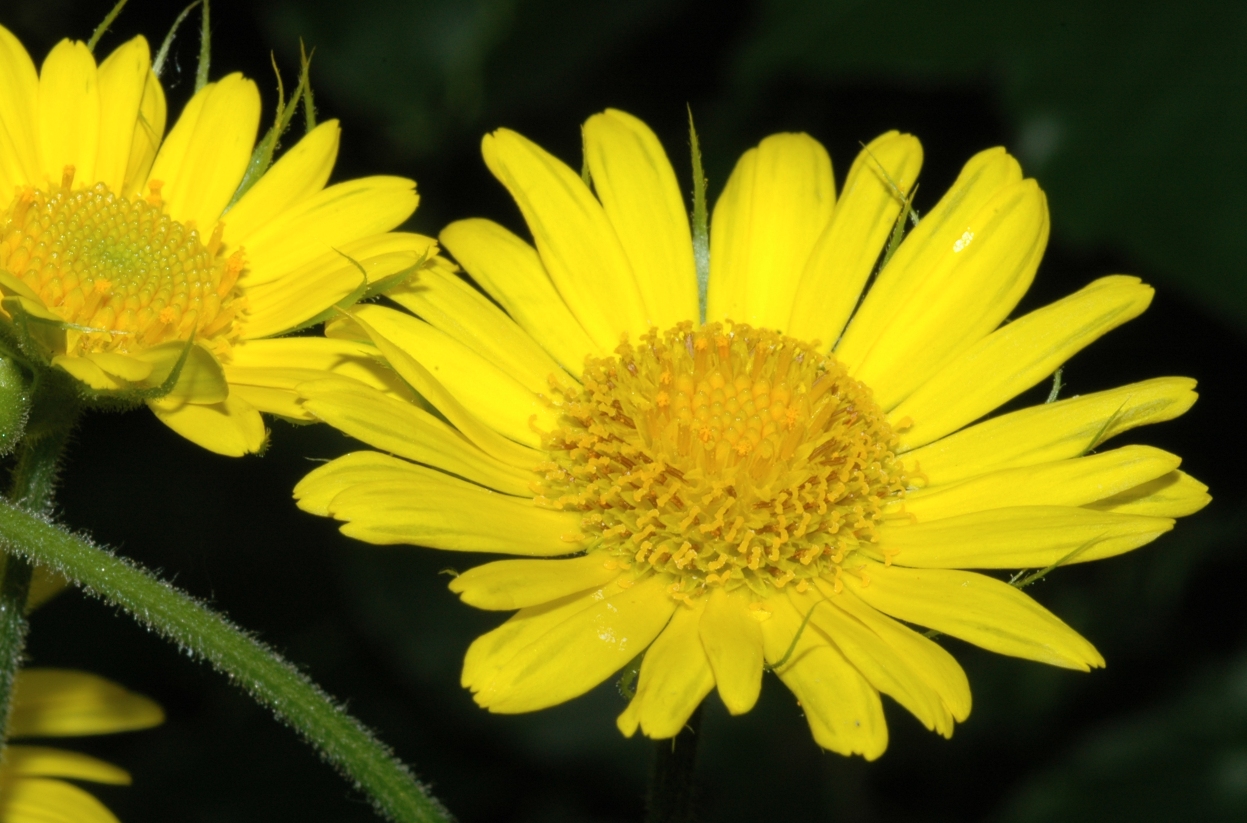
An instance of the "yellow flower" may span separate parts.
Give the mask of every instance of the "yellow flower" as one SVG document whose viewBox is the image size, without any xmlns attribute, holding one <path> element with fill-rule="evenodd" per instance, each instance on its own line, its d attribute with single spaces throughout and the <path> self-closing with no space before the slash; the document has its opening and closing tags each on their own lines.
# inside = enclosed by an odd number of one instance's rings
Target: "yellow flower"
<svg viewBox="0 0 1247 823">
<path fill-rule="evenodd" d="M 54 737 L 105 734 L 148 728 L 163 723 L 163 712 L 157 704 L 102 678 L 83 672 L 46 669 L 27 669 L 18 673 L 9 728 L 9 737 Z M 124 770 L 87 755 L 42 746 L 7 745 L 0 771 L 0 823 L 24 823 L 28 821 L 73 821 L 77 823 L 116 823 L 117 818 L 90 794 L 64 779 L 128 785 L 131 777 Z"/>
<path fill-rule="evenodd" d="M 892 131 L 873 141 L 854 163 L 837 200 L 829 155 L 804 134 L 772 135 L 741 157 L 715 208 L 710 228 L 707 322 L 699 324 L 695 248 L 676 176 L 654 134 L 635 117 L 611 110 L 588 119 L 582 134 L 593 190 L 570 168 L 515 132 L 499 129 L 482 143 L 486 164 L 517 201 L 537 248 L 489 220 L 465 220 L 446 227 L 440 240 L 496 304 L 442 267 L 389 295 L 410 313 L 370 304 L 328 330 L 342 339 L 368 340 L 438 414 L 344 379 L 328 379 L 299 386 L 309 412 L 382 451 L 350 453 L 310 473 L 295 490 L 301 508 L 345 521 L 342 532 L 368 542 L 527 555 L 473 567 L 450 585 L 471 606 L 518 612 L 470 646 L 461 678 L 480 705 L 503 714 L 541 709 L 585 693 L 645 652 L 635 696 L 617 721 L 623 733 L 673 737 L 713 687 L 733 715 L 753 707 L 768 666 L 794 692 L 821 747 L 875 758 L 887 747 L 880 693 L 892 698 L 944 736 L 970 712 L 970 689 L 961 667 L 940 645 L 907 625 L 925 626 L 1001 653 L 1084 671 L 1104 663 L 1092 644 L 1014 586 L 968 569 L 1032 568 L 1100 559 L 1143 546 L 1207 503 L 1206 487 L 1178 470 L 1179 457 L 1142 445 L 1095 451 L 1113 435 L 1182 414 L 1196 399 L 1190 378 L 1162 378 L 980 419 L 1049 375 L 1077 350 L 1146 309 L 1153 292 L 1135 277 L 1111 276 L 1002 326 L 1032 281 L 1049 233 L 1044 195 L 1001 148 L 972 157 L 953 187 L 905 238 L 861 297 L 922 164 L 918 140 Z"/>
<path fill-rule="evenodd" d="M 25 354 L 64 370 L 95 391 L 143 396 L 160 420 L 186 438 L 219 453 L 236 455 L 259 450 L 267 435 L 259 411 L 303 417 L 292 388 L 317 370 L 340 368 L 383 389 L 389 378 L 357 362 L 356 344 L 310 339 L 262 340 L 305 325 L 342 301 L 357 299 L 367 285 L 411 268 L 431 250 L 431 239 L 389 231 L 411 215 L 418 202 L 411 180 L 373 176 L 327 186 L 340 142 L 336 120 L 315 127 L 242 194 L 260 120 L 260 100 L 255 84 L 236 73 L 208 85 L 192 98 L 166 137 L 166 102 L 142 36 L 122 45 L 98 66 L 84 43 L 61 41 L 38 70 L 13 34 L 0 27 L 0 316 Z M 185 352 L 186 361 L 171 392 L 154 398 Z"/>
</svg>

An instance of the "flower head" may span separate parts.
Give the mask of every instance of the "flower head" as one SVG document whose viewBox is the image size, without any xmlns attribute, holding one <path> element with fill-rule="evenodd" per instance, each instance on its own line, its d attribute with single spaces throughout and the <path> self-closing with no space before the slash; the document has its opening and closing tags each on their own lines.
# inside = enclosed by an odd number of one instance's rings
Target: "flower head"
<svg viewBox="0 0 1247 823">
<path fill-rule="evenodd" d="M 266 438 L 259 410 L 301 417 L 292 388 L 311 371 L 340 367 L 382 388 L 387 378 L 357 364 L 357 346 L 321 340 L 264 340 L 302 326 L 365 293 L 368 285 L 417 266 L 433 249 L 430 238 L 391 232 L 418 204 L 412 181 L 391 177 L 362 178 L 328 186 L 340 139 L 336 120 L 314 127 L 257 180 L 252 169 L 261 104 L 255 83 L 234 73 L 194 94 L 166 136 L 166 101 L 142 36 L 125 43 L 98 65 L 86 44 L 62 40 L 38 69 L 11 32 L 0 28 L 0 195 L 0 313 L 10 342 L 27 359 L 69 372 L 94 396 L 143 399 L 164 423 L 196 443 L 226 455 L 257 451 Z"/>
<path fill-rule="evenodd" d="M 157 704 L 93 674 L 66 670 L 28 669 L 19 672 L 15 686 L 13 707 L 8 728 L 10 737 L 54 737 L 105 734 L 148 728 L 163 723 L 163 712 Z M 43 746 L 7 745 L 0 771 L 0 823 L 36 820 L 72 820 L 81 823 L 116 823 L 117 818 L 89 793 L 65 780 L 128 785 L 131 777 L 121 768 L 83 754 Z"/>
<path fill-rule="evenodd" d="M 734 715 L 751 709 L 769 668 L 796 694 L 820 746 L 876 758 L 888 741 L 879 695 L 885 693 L 944 736 L 971 711 L 967 677 L 941 644 L 907 625 L 924 626 L 998 652 L 1083 671 L 1104 663 L 1094 646 L 1014 585 L 971 569 L 1040 569 L 1112 556 L 1146 544 L 1207 503 L 1206 487 L 1178 470 L 1178 457 L 1145 446 L 1100 447 L 1126 429 L 1179 416 L 1196 399 L 1189 378 L 1163 378 L 989 417 L 994 409 L 1047 378 L 1076 351 L 1146 309 L 1153 291 L 1133 277 L 1112 276 L 1004 325 L 1035 274 L 1049 231 L 1044 195 L 1001 148 L 974 156 L 944 198 L 895 246 L 922 156 L 918 140 L 892 131 L 871 142 L 853 164 L 838 198 L 825 149 L 805 134 L 776 134 L 742 156 L 713 211 L 705 318 L 701 317 L 692 233 L 670 163 L 651 130 L 630 115 L 609 110 L 584 124 L 585 151 L 593 189 L 565 164 L 516 133 L 501 129 L 484 139 L 485 162 L 518 202 L 536 248 L 492 221 L 466 220 L 447 226 L 440 239 L 496 305 L 442 266 L 389 294 L 404 311 L 371 304 L 330 325 L 329 335 L 372 343 L 420 397 L 408 403 L 344 378 L 300 385 L 307 411 L 390 455 L 362 450 L 315 469 L 295 490 L 302 508 L 345 521 L 342 532 L 366 541 L 525 555 L 472 568 L 450 584 L 467 604 L 517 613 L 470 646 L 461 678 L 483 707 L 518 713 L 554 705 L 586 692 L 643 654 L 635 696 L 617 721 L 622 732 L 672 737 L 713 688 Z"/>
</svg>

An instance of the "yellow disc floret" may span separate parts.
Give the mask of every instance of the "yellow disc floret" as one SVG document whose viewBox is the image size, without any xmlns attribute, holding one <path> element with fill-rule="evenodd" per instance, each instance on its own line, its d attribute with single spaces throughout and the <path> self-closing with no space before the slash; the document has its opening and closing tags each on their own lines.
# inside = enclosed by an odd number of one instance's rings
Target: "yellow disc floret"
<svg viewBox="0 0 1247 823">
<path fill-rule="evenodd" d="M 666 332 L 651 331 L 635 345 L 621 344 L 615 357 L 587 360 L 581 388 L 567 391 L 560 428 L 545 436 L 550 461 L 540 466 L 539 504 L 583 512 L 583 528 L 590 551 L 608 551 L 621 566 L 673 574 L 672 595 L 683 600 L 699 596 L 707 587 L 747 585 L 760 596 L 791 583 L 804 590 L 810 577 L 852 572 L 851 556 L 870 550 L 885 505 L 903 494 L 906 482 L 895 453 L 895 435 L 866 387 L 849 377 L 844 366 L 812 346 L 777 333 L 740 324 L 710 324 L 698 329 L 688 322 Z"/>
<path fill-rule="evenodd" d="M 70 325 L 70 354 L 105 351 L 130 352 L 169 341 L 190 339 L 192 335 L 222 351 L 237 336 L 236 321 L 241 305 L 234 288 L 244 263 L 241 250 L 227 256 L 221 252 L 221 223 L 205 245 L 196 227 L 173 220 L 162 212 L 159 183 L 152 182 L 149 197 L 130 199 L 117 194 L 101 183 L 75 191 L 72 186 L 73 167 L 69 167 L 61 187 L 48 192 L 31 186 L 21 189 L 0 219 L 0 269 L 23 282 L 40 297 L 46 307 Z"/>
</svg>

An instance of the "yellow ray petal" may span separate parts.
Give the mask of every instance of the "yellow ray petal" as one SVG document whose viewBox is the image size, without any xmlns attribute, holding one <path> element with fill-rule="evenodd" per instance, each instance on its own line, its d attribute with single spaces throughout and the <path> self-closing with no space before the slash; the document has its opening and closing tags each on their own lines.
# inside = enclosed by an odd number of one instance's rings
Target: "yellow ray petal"
<svg viewBox="0 0 1247 823">
<path fill-rule="evenodd" d="M 388 297 L 418 315 L 438 330 L 450 336 L 511 376 L 534 394 L 549 394 L 552 377 L 560 385 L 571 384 L 568 375 L 538 343 L 483 295 L 455 274 L 447 263 L 431 265 L 421 272 L 418 279 L 386 292 Z"/>
<path fill-rule="evenodd" d="M 0 191 L 9 192 L 16 186 L 37 182 L 39 172 L 35 126 L 38 108 L 39 78 L 33 62 L 21 43 L 11 32 L 0 26 L 0 187 Z"/>
<path fill-rule="evenodd" d="M 830 351 L 839 337 L 890 235 L 902 208 L 902 198 L 910 192 L 917 178 L 923 159 L 921 144 L 914 136 L 891 131 L 875 139 L 859 154 L 849 172 L 844 189 L 827 226 L 818 239 L 802 273 L 786 334 L 799 339 L 821 341 L 823 351 Z"/>
<path fill-rule="evenodd" d="M 533 235 L 541 260 L 563 299 L 590 337 L 603 349 L 613 350 L 623 333 L 635 338 L 656 322 L 647 312 L 629 261 L 604 210 L 577 174 L 548 152 L 513 131 L 501 129 L 483 138 L 482 151 L 487 167 L 514 197 Z"/>
<path fill-rule="evenodd" d="M 163 723 L 164 713 L 156 703 L 101 677 L 85 672 L 54 669 L 26 668 L 18 673 L 14 689 L 13 708 L 7 733 L 13 737 L 37 736 L 42 737 L 96 735 L 149 728 Z"/>
<path fill-rule="evenodd" d="M 957 430 L 1050 376 L 1061 364 L 1102 335 L 1145 311 L 1154 291 L 1134 277 L 1116 276 L 1101 278 L 1067 298 L 1030 313 L 987 336 L 937 372 L 888 415 L 894 426 L 905 419 L 913 424 L 900 433 L 906 448 L 915 448 Z"/>
<path fill-rule="evenodd" d="M 1002 469 L 1040 464 L 1085 454 L 1114 436 L 1138 426 L 1170 420 L 1183 414 L 1196 401 L 1195 380 L 1183 377 L 1165 377 L 1140 382 L 1118 388 L 1024 409 L 991 419 L 905 454 L 903 458 L 907 471 L 924 473 L 931 487 Z"/>
<path fill-rule="evenodd" d="M 878 551 L 890 554 L 894 563 L 910 567 L 933 568 L 1043 568 L 1056 563 L 1078 563 L 1101 559 L 1130 551 L 1150 542 L 1173 527 L 1173 519 L 1101 512 L 1083 508 L 1058 506 L 1015 506 L 978 512 L 912 524 L 892 521 L 879 531 Z"/>
<path fill-rule="evenodd" d="M 46 747 L 11 745 L 5 748 L 5 762 L 0 768 L 0 784 L 17 776 L 36 776 L 68 778 L 117 785 L 129 785 L 131 781 L 130 775 L 124 770 L 104 761 L 76 752 Z"/>
<path fill-rule="evenodd" d="M 52 359 L 53 366 L 60 368 L 78 380 L 94 389 L 102 391 L 111 391 L 124 387 L 122 382 L 106 373 L 93 361 L 82 357 L 59 355 L 55 355 Z"/>
<path fill-rule="evenodd" d="M 910 662 L 861 621 L 836 605 L 843 597 L 827 600 L 823 593 L 808 592 L 804 594 L 788 589 L 788 595 L 798 612 L 812 614 L 806 631 L 820 631 L 875 689 L 890 696 L 917 718 L 929 730 L 934 730 L 946 737 L 952 736 L 953 718 L 937 692 L 929 686 Z"/>
<path fill-rule="evenodd" d="M 111 376 L 135 383 L 144 381 L 150 376 L 154 369 L 153 363 L 116 352 L 94 352 L 85 354 L 83 358 L 91 361 L 101 368 L 104 372 Z"/>
<path fill-rule="evenodd" d="M 171 410 L 186 404 L 215 404 L 224 402 L 229 394 L 222 366 L 213 353 L 198 343 L 188 344 L 183 341 L 173 341 L 135 352 L 131 357 L 152 366 L 147 382 L 158 387 L 168 378 L 185 352 L 186 356 L 173 389 L 166 395 L 149 403 L 153 407 Z"/>
<path fill-rule="evenodd" d="M 971 221 L 984 206 L 1004 188 L 1022 181 L 1021 171 L 1016 161 L 1000 147 L 979 153 L 969 160 L 949 191 L 909 234 L 873 284 L 835 350 L 838 359 L 854 368 L 863 362 L 868 354 L 888 333 L 898 312 L 923 293 L 941 261 L 946 265 L 957 259 L 950 253 L 971 226 Z"/>
<path fill-rule="evenodd" d="M 699 632 L 705 655 L 714 673 L 714 679 L 721 699 L 732 715 L 747 713 L 755 704 L 760 693 L 763 664 L 762 637 L 759 622 L 749 615 L 748 603 L 752 593 L 745 589 L 730 594 L 721 587 L 715 587 L 706 598 L 707 602 L 701 619 Z"/>
<path fill-rule="evenodd" d="M 93 796 L 81 789 L 63 781 L 38 778 L 27 778 L 6 783 L 0 793 L 0 819 L 8 823 L 119 823 L 116 817 Z"/>
<path fill-rule="evenodd" d="M 379 305 L 365 305 L 353 312 L 357 321 L 362 321 L 420 362 L 463 405 L 494 430 L 514 441 L 536 448 L 541 446 L 540 431 L 550 431 L 557 426 L 557 416 L 550 406 L 492 363 L 422 320 Z"/>
<path fill-rule="evenodd" d="M 1173 471 L 1182 461 L 1176 456 L 1152 447 L 1132 445 L 1092 455 L 1031 466 L 991 472 L 956 484 L 945 484 L 905 495 L 903 509 L 919 522 L 1009 506 L 1082 506 L 1133 488 Z"/>
<path fill-rule="evenodd" d="M 536 480 L 536 475 L 499 462 L 478 448 L 442 420 L 407 401 L 390 396 L 355 381 L 339 379 L 321 379 L 301 384 L 297 391 L 304 399 L 304 408 L 313 416 L 374 447 L 460 476 L 501 492 L 529 498 L 533 496 L 530 484 Z"/>
<path fill-rule="evenodd" d="M 137 120 L 151 66 L 149 47 L 146 40 L 139 36 L 122 45 L 100 64 L 98 71 L 101 122 L 99 128 L 99 148 L 95 166 L 95 179 L 103 182 L 116 193 L 123 188 L 132 152 Z"/>
<path fill-rule="evenodd" d="M 498 224 L 481 218 L 454 222 L 441 231 L 440 240 L 475 280 L 500 303 L 516 322 L 573 375 L 580 376 L 586 355 L 599 356 L 614 349 L 614 343 L 605 347 L 596 344 L 560 297 L 534 249 L 522 240 Z"/>
<path fill-rule="evenodd" d="M 148 70 L 131 139 L 131 152 L 127 165 L 121 193 L 128 198 L 147 193 L 143 189 L 163 139 L 167 116 L 167 104 L 163 88 L 155 74 Z"/>
<path fill-rule="evenodd" d="M 800 277 L 818 237 L 828 225 L 835 201 L 835 188 L 830 159 L 822 145 L 806 134 L 774 134 L 741 156 L 715 206 L 711 223 L 710 279 L 707 300 L 708 321 L 729 319 L 771 329 L 787 330 Z"/>
<path fill-rule="evenodd" d="M 698 319 L 696 274 L 687 211 L 674 171 L 660 142 L 645 123 L 625 112 L 609 109 L 586 120 L 583 131 L 586 158 L 596 192 L 634 271 L 650 322 L 664 330 L 682 321 Z"/>
<path fill-rule="evenodd" d="M 695 607 L 677 607 L 667 625 L 647 650 L 641 666 L 636 695 L 616 721 L 620 731 L 627 736 L 632 736 L 639 727 L 646 736 L 657 739 L 673 738 L 682 730 L 689 718 L 715 685 L 715 677 L 702 645 L 699 629 L 705 602 L 704 597 Z"/>
<path fill-rule="evenodd" d="M 406 477 L 411 466 L 408 462 L 373 451 L 361 451 L 346 454 L 319 467 L 308 474 L 295 487 L 293 492 L 298 508 L 319 516 L 330 516 L 330 503 L 339 493 L 358 484 L 390 479 L 400 480 Z"/>
<path fill-rule="evenodd" d="M 579 514 L 539 508 L 529 499 L 507 496 L 413 463 L 405 473 L 382 481 L 358 482 L 339 492 L 328 504 L 328 514 L 343 522 L 342 533 L 369 543 L 386 545 L 402 543 L 456 551 L 477 551 L 546 557 L 568 554 L 579 550 Z"/>
<path fill-rule="evenodd" d="M 449 585 L 450 590 L 458 594 L 464 602 L 478 608 L 492 610 L 511 610 L 540 605 L 592 589 L 599 589 L 621 574 L 618 563 L 602 553 L 592 553 L 583 556 L 566 559 L 539 560 L 519 559 L 497 561 L 472 568 L 454 578 Z"/>
<path fill-rule="evenodd" d="M 95 60 L 84 44 L 77 41 L 62 40 L 52 50 L 44 61 L 40 74 L 38 102 L 38 138 L 42 172 L 49 184 L 59 186 L 65 166 L 75 166 L 75 181 L 94 181 L 96 159 L 99 147 L 100 113 L 100 92 Z"/>
<path fill-rule="evenodd" d="M 203 236 L 208 236 L 240 183 L 254 147 L 260 116 L 260 99 L 255 84 L 237 72 L 206 86 L 192 98 L 161 148 L 150 173 L 150 178 L 164 182 L 162 193 L 166 214 L 182 222 L 193 221 Z"/>
<path fill-rule="evenodd" d="M 323 189 L 334 166 L 339 148 L 340 128 L 337 119 L 331 119 L 319 125 L 300 139 L 295 145 L 285 152 L 227 213 L 228 242 L 235 245 L 246 245 L 253 234 L 296 204 L 314 195 Z"/>
<path fill-rule="evenodd" d="M 1187 516 L 1200 510 L 1211 501 L 1206 485 L 1181 471 L 1174 471 L 1111 497 L 1100 500 L 1088 506 L 1092 510 L 1126 514 L 1173 518 Z"/>
<path fill-rule="evenodd" d="M 497 671 L 493 678 L 473 695 L 477 703 L 496 713 L 519 713 L 545 708 L 584 694 L 619 670 L 654 640 L 668 621 L 677 604 L 665 591 L 669 582 L 664 576 L 652 575 L 618 593 L 592 605 L 555 626 L 520 650 Z"/>
<path fill-rule="evenodd" d="M 1088 641 L 1027 595 L 1002 581 L 972 572 L 946 569 L 911 569 L 866 561 L 861 569 L 866 581 L 848 573 L 841 578 L 850 591 L 871 606 L 898 619 L 937 630 L 998 653 L 1034 660 L 1056 666 L 1084 670 L 1105 665 L 1103 659 Z"/>
<path fill-rule="evenodd" d="M 901 658 L 911 665 L 930 687 L 936 691 L 954 719 L 960 723 L 969 716 L 972 702 L 968 677 L 953 656 L 932 640 L 886 616 L 848 592 L 841 597 L 835 597 L 835 605 L 857 618 L 897 651 Z M 824 581 L 818 581 L 819 588 L 829 599 L 835 595 Z"/>
<path fill-rule="evenodd" d="M 821 747 L 844 755 L 861 754 L 868 760 L 877 759 L 887 747 L 888 733 L 879 694 L 853 666 L 817 631 L 801 631 L 802 616 L 785 597 L 771 599 L 772 617 L 761 624 L 766 658 L 771 665 L 779 663 L 792 647 L 792 653 L 783 666 L 776 667 L 776 673 L 797 698 L 816 742 Z"/>
<path fill-rule="evenodd" d="M 267 431 L 260 414 L 241 397 L 231 396 L 222 402 L 206 405 L 190 402 L 173 407 L 161 406 L 158 401 L 147 404 L 160 421 L 183 437 L 213 452 L 228 456 L 239 456 L 260 451 L 267 438 Z"/>
</svg>

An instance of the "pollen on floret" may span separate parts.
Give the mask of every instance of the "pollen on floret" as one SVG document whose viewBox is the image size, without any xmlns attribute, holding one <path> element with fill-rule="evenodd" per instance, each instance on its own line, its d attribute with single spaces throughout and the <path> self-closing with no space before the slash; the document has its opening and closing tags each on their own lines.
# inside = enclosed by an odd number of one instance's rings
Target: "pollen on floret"
<svg viewBox="0 0 1247 823">
<path fill-rule="evenodd" d="M 613 357 L 586 360 L 581 388 L 565 389 L 559 427 L 543 437 L 548 456 L 535 487 L 540 505 L 582 512 L 582 533 L 589 548 L 633 564 L 632 579 L 654 570 L 676 578 L 668 593 L 686 603 L 718 585 L 732 590 L 744 585 L 763 598 L 792 583 L 801 592 L 815 576 L 837 577 L 843 564 L 861 556 L 890 561 L 873 546 L 887 507 L 903 495 L 908 482 L 895 452 L 895 435 L 867 387 L 849 377 L 843 365 L 800 340 L 741 324 L 710 324 L 699 329 L 687 322 L 665 332 L 651 331 L 634 344 L 622 343 Z"/>
<path fill-rule="evenodd" d="M 31 186 L 21 189 L 0 217 L 0 269 L 21 281 L 41 298 L 45 306 L 68 324 L 69 355 L 105 351 L 130 352 L 169 341 L 198 338 L 225 352 L 238 335 L 238 323 L 243 304 L 234 287 L 245 263 L 241 249 L 227 255 L 222 248 L 222 225 L 218 223 L 206 245 L 197 230 L 162 213 L 161 182 L 151 180 L 149 196 L 133 200 L 114 193 L 103 183 L 73 190 L 74 169 L 66 166 L 61 187 L 48 192 Z"/>
</svg>

